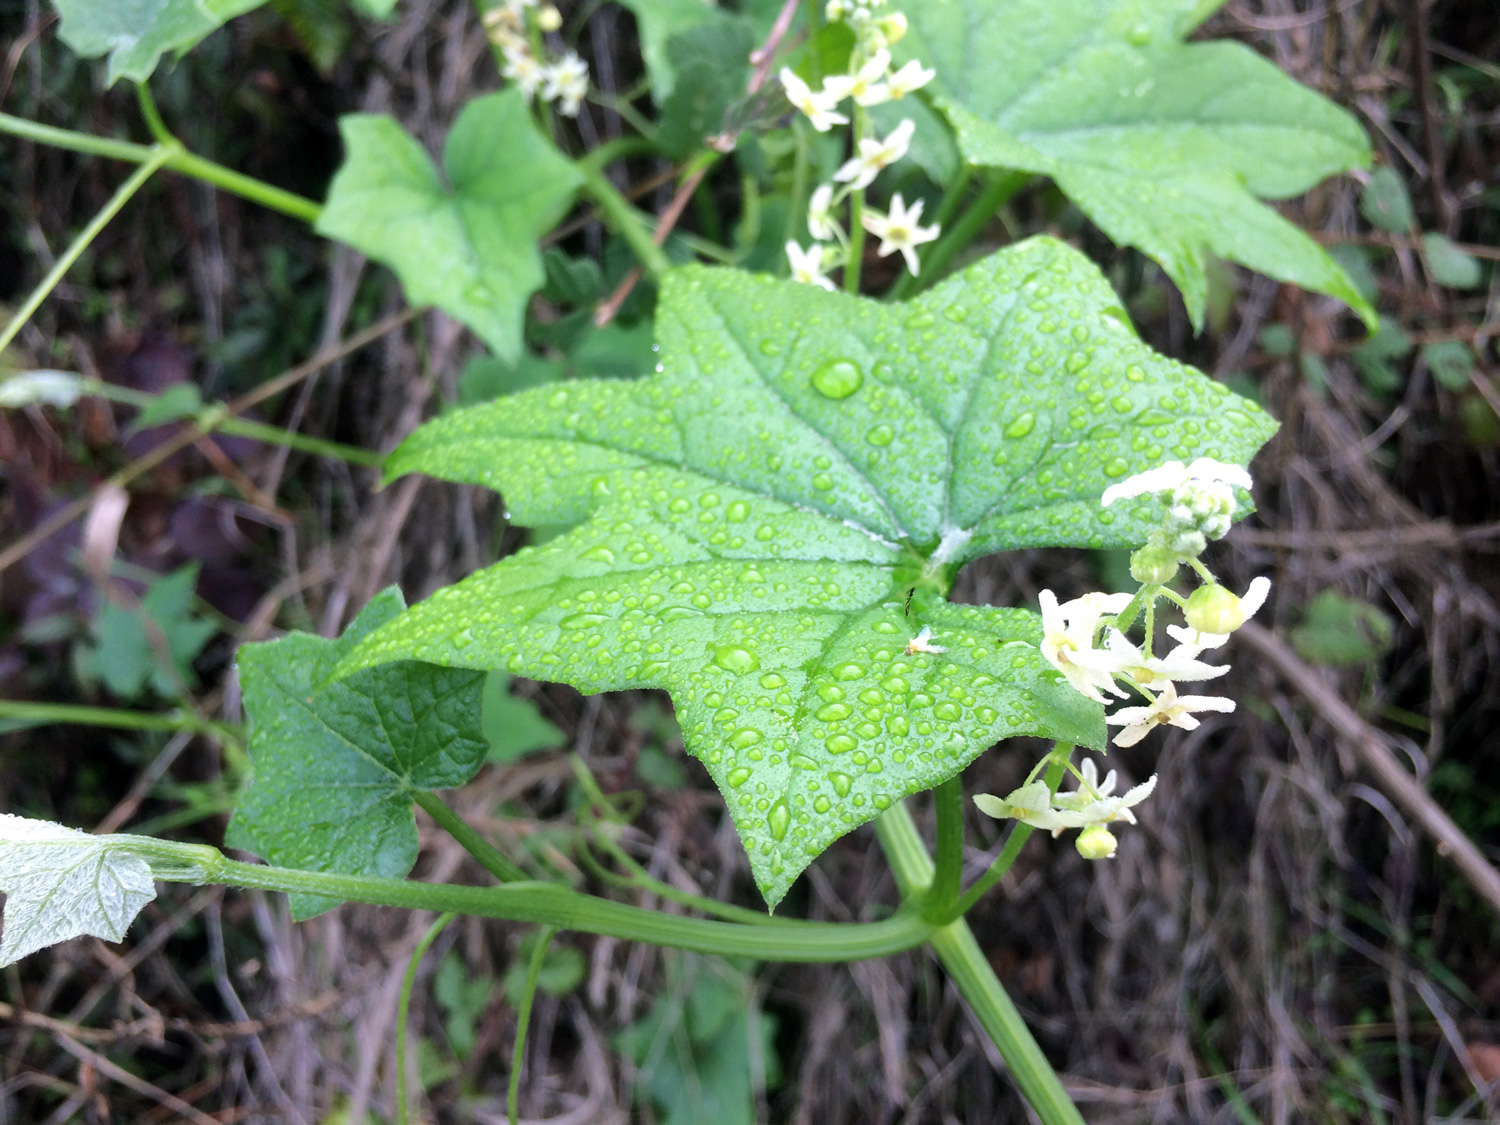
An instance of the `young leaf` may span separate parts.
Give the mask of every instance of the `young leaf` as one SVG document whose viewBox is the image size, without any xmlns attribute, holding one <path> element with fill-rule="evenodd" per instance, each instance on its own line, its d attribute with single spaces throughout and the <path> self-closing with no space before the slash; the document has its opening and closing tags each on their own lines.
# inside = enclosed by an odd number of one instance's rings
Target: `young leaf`
<svg viewBox="0 0 1500 1125">
<path fill-rule="evenodd" d="M 449 414 L 415 433 L 387 465 L 392 474 L 416 470 L 502 489 L 515 522 L 582 524 L 437 594 L 365 641 L 341 671 L 399 658 L 493 668 L 596 690 L 659 686 L 671 691 L 688 751 L 703 761 L 724 794 L 762 890 L 772 904 L 828 843 L 901 798 L 949 779 L 998 738 L 1025 733 L 1102 746 L 1102 710 L 1066 686 L 1039 654 L 1039 619 L 1030 611 L 953 605 L 942 599 L 961 563 L 998 550 L 1047 545 L 1107 546 L 1140 544 L 1162 515 L 1145 501 L 1123 512 L 1102 509 L 1098 498 L 1113 480 L 1177 457 L 1245 462 L 1274 429 L 1257 408 L 1189 369 L 1155 355 L 1132 334 L 1109 283 L 1077 251 L 1042 237 L 987 258 L 907 306 L 892 306 L 736 271 L 685 267 L 664 279 L 658 313 L 659 374 L 636 382 L 580 381 Z M 910 645 L 925 626 L 942 653 Z"/>
<path fill-rule="evenodd" d="M 122 76 L 143 82 L 153 73 L 163 52 L 187 50 L 231 18 L 258 7 L 265 0 L 53 0 L 61 21 L 59 35 L 74 52 L 85 58 L 108 54 L 107 83 L 112 84 Z"/>
<path fill-rule="evenodd" d="M 623 4 L 636 15 L 643 60 L 652 84 L 652 98 L 658 106 L 663 105 L 676 84 L 677 73 L 667 45 L 674 36 L 720 17 L 714 8 L 700 0 L 622 0 Z"/>
<path fill-rule="evenodd" d="M 473 99 L 461 112 L 445 144 L 443 163 L 451 186 L 445 186 L 424 149 L 390 116 L 355 114 L 340 119 L 347 160 L 335 177 L 317 227 L 320 233 L 344 242 L 390 267 L 400 278 L 410 302 L 435 304 L 474 330 L 498 356 L 514 364 L 521 354 L 524 305 L 545 278 L 536 240 L 565 213 L 582 176 L 536 131 L 522 92 L 514 89 Z"/>
<path fill-rule="evenodd" d="M 0 968 L 52 944 L 87 935 L 118 943 L 140 910 L 156 896 L 150 863 L 129 848 L 130 837 L 89 834 L 48 822 L 0 814 L 0 890 L 6 894 L 0 949 Z"/>
<path fill-rule="evenodd" d="M 249 746 L 255 778 L 231 819 L 225 841 L 278 864 L 308 870 L 395 877 L 407 875 L 417 855 L 417 834 L 411 807 L 416 792 L 463 785 L 481 765 L 488 745 L 480 728 L 481 673 L 405 663 L 375 669 L 320 688 L 337 663 L 370 633 L 396 617 L 404 606 L 398 591 L 391 589 L 375 598 L 336 641 L 296 632 L 274 642 L 244 646 L 237 657 L 245 712 L 252 725 Z M 301 920 L 338 904 L 321 896 L 291 895 L 293 916 Z"/>
<path fill-rule="evenodd" d="M 1459 289 L 1470 289 L 1478 287 L 1483 281 L 1483 270 L 1480 262 L 1444 235 L 1436 232 L 1429 232 L 1422 235 L 1423 248 L 1434 280 L 1443 286 Z"/>
<path fill-rule="evenodd" d="M 1368 164 L 1370 145 L 1353 117 L 1236 42 L 1184 43 L 1181 38 L 1218 4 L 1213 0 L 1099 0 L 934 0 L 907 8 L 911 31 L 897 49 L 938 71 L 929 91 L 957 130 L 960 149 L 969 162 L 1046 174 L 1116 242 L 1135 246 L 1158 261 L 1180 288 L 1195 325 L 1201 327 L 1206 300 L 1205 255 L 1210 252 L 1280 279 L 1335 296 L 1372 321 L 1373 311 L 1338 265 L 1315 242 L 1258 200 L 1298 195 L 1329 175 Z"/>
</svg>

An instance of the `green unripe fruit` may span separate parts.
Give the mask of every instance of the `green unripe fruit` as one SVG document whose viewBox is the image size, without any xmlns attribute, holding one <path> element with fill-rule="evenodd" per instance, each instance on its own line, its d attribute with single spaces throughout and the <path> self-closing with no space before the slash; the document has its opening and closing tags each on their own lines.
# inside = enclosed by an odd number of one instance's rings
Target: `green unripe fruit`
<svg viewBox="0 0 1500 1125">
<path fill-rule="evenodd" d="M 1164 585 L 1176 575 L 1179 565 L 1176 554 L 1163 544 L 1151 543 L 1132 553 L 1130 557 L 1130 573 L 1133 579 L 1145 585 Z"/>
<path fill-rule="evenodd" d="M 1105 826 L 1096 824 L 1088 827 L 1081 831 L 1076 841 L 1076 849 L 1083 858 L 1091 860 L 1110 858 L 1116 853 L 1117 840 Z"/>
<path fill-rule="evenodd" d="M 1239 597 L 1218 583 L 1197 588 L 1187 599 L 1185 613 L 1188 625 L 1201 633 L 1218 634 L 1229 634 L 1238 629 L 1246 620 Z"/>
</svg>

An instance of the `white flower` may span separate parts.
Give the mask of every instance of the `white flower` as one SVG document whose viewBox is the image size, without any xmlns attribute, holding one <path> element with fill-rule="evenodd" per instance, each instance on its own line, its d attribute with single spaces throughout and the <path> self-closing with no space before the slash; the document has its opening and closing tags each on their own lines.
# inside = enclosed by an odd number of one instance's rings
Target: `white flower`
<svg viewBox="0 0 1500 1125">
<path fill-rule="evenodd" d="M 924 68 L 918 60 L 913 59 L 892 74 L 887 83 L 890 99 L 899 99 L 926 85 L 936 76 L 935 69 Z"/>
<path fill-rule="evenodd" d="M 1188 627 L 1167 625 L 1167 633 L 1182 644 L 1194 646 L 1200 649 L 1208 649 L 1220 647 L 1229 639 L 1230 633 L 1213 633 L 1201 632 Z M 1245 594 L 1239 598 L 1239 609 L 1245 621 L 1251 618 L 1266 602 L 1271 584 L 1267 577 L 1260 576 L 1252 580 Z"/>
<path fill-rule="evenodd" d="M 813 127 L 820 132 L 826 132 L 834 125 L 848 124 L 849 118 L 834 111 L 839 99 L 830 95 L 826 90 L 814 93 L 806 83 L 789 68 L 784 67 L 780 72 L 779 77 L 789 101 L 808 118 Z"/>
<path fill-rule="evenodd" d="M 890 53 L 883 48 L 876 51 L 872 57 L 853 74 L 828 77 L 824 83 L 824 92 L 835 97 L 838 102 L 851 96 L 860 106 L 872 106 L 889 100 L 890 93 L 887 87 L 878 81 L 888 72 L 891 61 Z"/>
<path fill-rule="evenodd" d="M 822 273 L 822 264 L 824 247 L 819 243 L 815 243 L 805 251 L 794 241 L 787 241 L 785 249 L 790 264 L 792 279 L 797 282 L 819 286 L 830 291 L 835 289 L 834 283 Z"/>
<path fill-rule="evenodd" d="M 1120 613 L 1132 600 L 1129 594 L 1110 595 L 1094 592 L 1060 605 L 1052 591 L 1042 590 L 1040 600 L 1044 636 L 1040 649 L 1043 656 L 1058 669 L 1077 691 L 1096 702 L 1104 702 L 1101 690 L 1122 696 L 1126 693 L 1117 687 L 1107 669 L 1090 667 L 1078 658 L 1094 651 L 1094 635 L 1101 617 L 1107 613 Z"/>
<path fill-rule="evenodd" d="M 918 653 L 941 654 L 947 652 L 947 648 L 931 643 L 932 634 L 930 626 L 923 626 L 919 633 L 907 644 L 904 650 L 905 655 L 913 655 Z"/>
<path fill-rule="evenodd" d="M 1101 783 L 1097 775 L 1097 767 L 1092 759 L 1084 759 L 1080 771 L 1082 776 L 1078 788 L 1070 792 L 1059 792 L 1054 798 L 1064 827 L 1083 827 L 1120 821 L 1135 824 L 1136 820 L 1130 809 L 1145 799 L 1154 789 L 1157 778 L 1154 774 L 1145 782 L 1132 788 L 1121 796 L 1113 796 L 1118 777 L 1112 769 Z"/>
<path fill-rule="evenodd" d="M 545 69 L 532 54 L 528 46 L 523 43 L 511 43 L 503 47 L 505 62 L 502 68 L 502 76 L 516 85 L 530 102 L 547 78 Z"/>
<path fill-rule="evenodd" d="M 1053 796 L 1046 783 L 1038 780 L 1019 787 L 1003 799 L 987 794 L 978 794 L 973 798 L 976 805 L 982 812 L 998 819 L 1011 818 L 1041 830 L 1055 832 L 1067 826 L 1061 822 L 1061 812 L 1052 807 Z"/>
<path fill-rule="evenodd" d="M 1191 712 L 1212 711 L 1226 713 L 1234 712 L 1235 702 L 1224 697 L 1188 696 L 1178 697 L 1174 685 L 1170 680 L 1151 706 L 1122 708 L 1106 717 L 1106 723 L 1125 727 L 1114 738 L 1115 746 L 1126 747 L 1136 744 L 1159 725 L 1172 725 L 1188 730 L 1196 729 L 1200 724 Z"/>
<path fill-rule="evenodd" d="M 810 234 L 817 240 L 830 240 L 836 238 L 837 222 L 831 215 L 833 188 L 831 184 L 823 184 L 814 190 L 809 201 L 807 221 Z"/>
<path fill-rule="evenodd" d="M 940 228 L 936 224 L 926 227 L 919 226 L 924 203 L 919 199 L 908 211 L 905 207 L 902 195 L 898 192 L 892 196 L 889 213 L 885 215 L 868 208 L 861 215 L 864 227 L 882 240 L 878 248 L 879 255 L 885 256 L 899 249 L 911 273 L 917 276 L 920 266 L 915 246 L 934 240 L 938 236 Z"/>
<path fill-rule="evenodd" d="M 583 100 L 588 93 L 589 73 L 587 65 L 576 52 L 569 50 L 559 61 L 544 68 L 543 100 L 559 102 L 559 112 L 567 116 L 577 116 Z"/>
<path fill-rule="evenodd" d="M 1105 640 L 1106 651 L 1092 650 L 1071 654 L 1074 662 L 1087 668 L 1103 671 L 1112 676 L 1128 677 L 1141 686 L 1155 690 L 1173 681 L 1203 681 L 1229 672 L 1229 666 L 1215 666 L 1196 659 L 1204 646 L 1184 642 L 1164 657 L 1147 656 L 1140 647 L 1131 642 L 1118 630 L 1109 628 Z"/>
<path fill-rule="evenodd" d="M 1249 490 L 1253 482 L 1247 470 L 1235 465 L 1225 464 L 1209 458 L 1198 458 L 1189 466 L 1180 461 L 1170 461 L 1154 469 L 1134 475 L 1106 489 L 1101 499 L 1102 506 L 1108 506 L 1121 499 L 1176 490 L 1186 484 L 1193 483 L 1202 485 L 1220 482 Z"/>
<path fill-rule="evenodd" d="M 857 155 L 845 163 L 835 174 L 834 179 L 840 182 L 848 182 L 852 190 L 860 190 L 872 183 L 880 171 L 899 160 L 906 154 L 916 125 L 911 119 L 905 119 L 883 139 L 876 137 L 862 138 L 859 143 Z"/>
</svg>

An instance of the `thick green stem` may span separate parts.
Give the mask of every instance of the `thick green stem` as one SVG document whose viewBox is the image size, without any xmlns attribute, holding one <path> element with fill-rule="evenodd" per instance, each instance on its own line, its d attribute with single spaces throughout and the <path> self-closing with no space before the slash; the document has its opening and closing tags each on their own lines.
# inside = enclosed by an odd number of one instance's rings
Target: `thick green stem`
<svg viewBox="0 0 1500 1125">
<path fill-rule="evenodd" d="M 507 857 L 433 793 L 428 791 L 420 791 L 414 795 L 415 803 L 430 815 L 436 823 L 447 831 L 482 866 L 503 883 L 526 881 L 528 874 Z"/>
<path fill-rule="evenodd" d="M 322 209 L 317 202 L 265 183 L 178 148 L 163 165 L 164 169 L 203 180 L 231 193 L 310 223 L 316 221 Z M 162 146 L 135 144 L 44 125 L 0 112 L 0 133 L 6 133 L 51 146 L 139 164 L 148 163 Z"/>
<path fill-rule="evenodd" d="M 1083 1121 L 1057 1076 L 997 978 L 965 922 L 961 918 L 933 931 L 928 942 L 1005 1060 L 1020 1090 L 1044 1125 L 1083 1125 Z M 897 804 L 875 821 L 878 835 L 905 898 L 932 886 L 934 868 L 905 806 Z"/>
<path fill-rule="evenodd" d="M 152 150 L 152 155 L 123 183 L 100 211 L 70 244 L 0 333 L 0 353 L 8 346 L 67 272 L 108 223 L 152 176 L 172 159 L 174 149 L 160 145 Z"/>
<path fill-rule="evenodd" d="M 1035 830 L 1032 826 L 1016 821 L 1000 854 L 982 877 L 956 901 L 949 915 L 929 918 L 936 923 L 945 924 L 963 916 L 996 884 L 1007 874 L 1023 846 Z M 1069 744 L 1058 744 L 1049 756 L 1045 779 L 1050 790 L 1055 794 L 1062 780 L 1073 747 Z"/>
<path fill-rule="evenodd" d="M 411 955 L 398 999 L 395 1053 L 396 1079 L 396 1108 L 398 1125 L 406 1125 L 409 1120 L 409 1100 L 407 1070 L 407 1043 L 409 1006 L 417 972 L 421 962 L 432 943 L 458 915 L 446 912 L 434 922 L 419 940 Z"/>
<path fill-rule="evenodd" d="M 979 193 L 972 204 L 950 225 L 946 227 L 921 262 L 921 276 L 899 285 L 892 296 L 903 297 L 911 295 L 937 280 L 958 251 L 970 244 L 998 210 L 1034 178 L 1029 172 L 998 171 L 987 176 Z"/>
<path fill-rule="evenodd" d="M 924 918 L 935 924 L 945 924 L 961 914 L 954 912 L 962 882 L 963 816 L 963 796 L 960 776 L 955 776 L 934 789 L 937 820 L 934 876 L 923 903 Z"/>
<path fill-rule="evenodd" d="M 208 847 L 132 838 L 142 852 L 196 867 L 194 875 L 159 874 L 157 878 L 317 895 L 378 905 L 459 913 L 529 923 L 710 954 L 787 962 L 824 963 L 877 958 L 917 947 L 927 940 L 934 929 L 909 908 L 879 922 L 851 924 L 797 921 L 773 926 L 757 926 L 668 915 L 580 893 L 551 883 L 521 882 L 484 888 L 296 870 L 231 861 Z"/>
<path fill-rule="evenodd" d="M 517 1020 L 517 1030 L 513 1051 L 507 1096 L 508 1125 L 519 1125 L 519 1088 L 526 1040 L 537 986 L 547 950 L 557 930 L 552 927 L 542 927 L 538 934 L 527 969 Z"/>
<path fill-rule="evenodd" d="M 603 174 L 599 168 L 581 161 L 577 166 L 585 178 L 583 190 L 591 197 L 604 215 L 611 228 L 630 245 L 646 273 L 654 279 L 660 277 L 673 267 L 665 251 L 654 242 L 650 228 L 642 216 Z"/>
</svg>

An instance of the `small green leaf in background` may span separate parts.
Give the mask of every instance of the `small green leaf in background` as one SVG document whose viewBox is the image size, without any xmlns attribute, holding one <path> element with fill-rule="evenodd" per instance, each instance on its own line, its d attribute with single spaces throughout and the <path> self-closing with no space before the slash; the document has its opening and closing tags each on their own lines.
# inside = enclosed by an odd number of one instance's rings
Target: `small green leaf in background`
<svg viewBox="0 0 1500 1125">
<path fill-rule="evenodd" d="M 1306 609 L 1303 621 L 1292 631 L 1291 638 L 1294 648 L 1304 659 L 1316 664 L 1339 666 L 1364 663 L 1385 653 L 1391 647 L 1394 631 L 1390 617 L 1375 606 L 1332 590 L 1325 590 L 1316 596 Z"/>
<path fill-rule="evenodd" d="M 1374 268 L 1371 250 L 1366 247 L 1349 243 L 1341 243 L 1329 247 L 1328 252 L 1333 259 L 1339 263 L 1364 298 L 1373 305 L 1378 295 L 1378 282 Z"/>
<path fill-rule="evenodd" d="M 0 891 L 4 891 L 3 938 L 0 942 L 0 967 L 7 966 L 35 951 L 80 936 L 95 936 L 111 942 L 121 941 L 134 918 L 157 895 L 149 862 L 129 849 L 129 837 L 89 834 L 52 823 L 0 813 Z"/>
<path fill-rule="evenodd" d="M 674 956 L 669 963 L 669 987 L 648 1016 L 615 1036 L 615 1048 L 632 1059 L 638 1070 L 638 1093 L 646 1096 L 662 1111 L 661 1125 L 756 1125 L 756 1088 L 774 1089 L 780 1083 L 780 1061 L 774 1046 L 776 1020 L 753 1005 L 749 979 L 723 965 Z"/>
<path fill-rule="evenodd" d="M 488 1007 L 496 982 L 489 974 L 472 975 L 457 952 L 450 952 L 443 960 L 434 976 L 432 989 L 434 998 L 445 1013 L 445 1032 L 456 1056 L 463 1060 L 472 1052 L 476 1041 L 475 1024 Z"/>
<path fill-rule="evenodd" d="M 1360 208 L 1365 218 L 1376 228 L 1389 233 L 1407 233 L 1415 222 L 1411 200 L 1401 176 L 1387 164 L 1374 169 L 1361 193 Z"/>
<path fill-rule="evenodd" d="M 357 114 L 340 119 L 347 158 L 333 182 L 316 229 L 389 266 L 397 274 L 412 304 L 435 304 L 474 330 L 498 357 L 514 363 L 521 355 L 523 318 L 527 301 L 546 279 L 536 240 L 566 212 L 582 176 L 536 129 L 523 94 L 513 89 L 472 100 L 460 114 L 445 144 L 443 163 L 450 183 L 447 187 L 421 145 L 388 116 Z"/>
<path fill-rule="evenodd" d="M 510 677 L 502 671 L 492 671 L 486 677 L 482 693 L 481 712 L 481 728 L 488 745 L 485 761 L 495 764 L 510 764 L 538 751 L 563 746 L 567 740 L 563 732 L 540 715 L 535 703 L 513 696 L 509 690 Z"/>
<path fill-rule="evenodd" d="M 483 761 L 488 745 L 480 728 L 480 695 L 484 673 L 411 663 L 392 664 L 321 687 L 339 660 L 373 630 L 395 618 L 404 607 L 400 593 L 392 588 L 374 598 L 336 641 L 296 632 L 273 642 L 242 646 L 237 659 L 254 776 L 227 829 L 226 842 L 280 865 L 307 870 L 401 878 L 416 860 L 418 839 L 411 803 L 417 791 L 456 787 L 468 781 Z M 338 904 L 323 896 L 290 895 L 293 917 L 303 920 Z"/>
<path fill-rule="evenodd" d="M 203 401 L 198 387 L 191 383 L 179 383 L 170 386 L 158 394 L 142 408 L 131 422 L 128 432 L 133 433 L 169 422 L 195 416 L 203 409 Z"/>
<path fill-rule="evenodd" d="M 1123 546 L 1143 543 L 1162 515 L 1150 501 L 1104 511 L 1098 499 L 1113 481 L 1171 459 L 1245 462 L 1275 428 L 1259 409 L 1196 372 L 1156 355 L 1134 335 L 1110 285 L 1086 258 L 1058 241 L 1039 237 L 988 257 L 906 305 L 891 305 L 734 270 L 683 267 L 664 277 L 656 320 L 661 368 L 640 381 L 574 380 L 444 416 L 417 431 L 387 462 L 391 476 L 415 470 L 502 490 L 514 523 L 577 525 L 431 597 L 367 641 L 341 670 L 412 658 L 570 683 L 584 692 L 649 687 L 669 689 L 689 752 L 704 762 L 725 798 L 763 894 L 772 905 L 827 844 L 906 796 L 947 780 L 1000 738 L 1021 733 L 1101 745 L 1103 710 L 1068 687 L 1039 653 L 1039 618 L 1029 610 L 953 605 L 941 595 L 961 564 L 994 551 L 1041 545 Z M 947 653 L 907 650 L 924 625 Z"/>
<path fill-rule="evenodd" d="M 578 987 L 583 981 L 586 971 L 586 962 L 583 954 L 577 947 L 554 940 L 543 955 L 542 967 L 537 982 L 538 991 L 554 997 L 565 995 Z M 504 975 L 501 988 L 511 1008 L 518 1009 L 524 997 L 525 980 L 538 937 L 535 930 L 523 937 L 515 959 Z"/>
<path fill-rule="evenodd" d="M 108 54 L 107 83 L 112 84 L 121 77 L 144 82 L 156 68 L 163 53 L 187 50 L 231 18 L 258 7 L 265 0 L 53 0 L 61 21 L 59 33 L 64 42 L 79 56 L 92 57 Z"/>
<path fill-rule="evenodd" d="M 1423 346 L 1420 353 L 1435 381 L 1450 391 L 1461 392 L 1469 388 L 1476 364 L 1472 348 L 1463 341 L 1452 340 L 1429 343 Z"/>
<path fill-rule="evenodd" d="M 74 651 L 78 672 L 86 680 L 101 679 L 112 693 L 125 702 L 139 698 L 149 687 L 160 696 L 178 699 L 183 689 L 196 683 L 191 664 L 217 630 L 216 624 L 194 614 L 194 592 L 199 566 L 193 562 L 153 581 L 140 600 L 139 610 L 103 599 L 93 626 L 96 645 Z M 168 650 L 163 654 L 152 635 L 153 628 L 159 632 Z"/>
<path fill-rule="evenodd" d="M 399 0 L 352 0 L 353 6 L 360 14 L 376 19 L 384 19 L 390 16 Z"/>
<path fill-rule="evenodd" d="M 684 159 L 702 147 L 704 137 L 724 132 L 730 108 L 744 99 L 750 71 L 749 55 L 756 44 L 755 34 L 748 21 L 719 12 L 715 18 L 674 34 L 666 45 L 675 80 L 670 93 L 661 104 L 662 113 L 655 142 L 665 154 L 676 159 Z"/>
<path fill-rule="evenodd" d="M 1351 353 L 1351 357 L 1367 389 L 1376 397 L 1386 398 L 1394 394 L 1404 383 L 1403 373 L 1396 368 L 1395 362 L 1406 358 L 1413 349 L 1412 341 L 1398 321 L 1391 317 L 1381 316 L 1378 329 L 1374 334 Z"/>
<path fill-rule="evenodd" d="M 1422 235 L 1424 253 L 1433 279 L 1443 286 L 1456 289 L 1471 289 L 1480 286 L 1484 279 L 1481 263 L 1475 258 L 1458 247 L 1451 239 L 1440 233 L 1429 232 Z"/>
<path fill-rule="evenodd" d="M 669 48 L 669 44 L 673 37 L 722 16 L 712 5 L 702 0 L 622 0 L 623 5 L 636 15 L 642 55 L 652 86 L 652 98 L 658 106 L 664 105 L 678 79 Z"/>
<path fill-rule="evenodd" d="M 489 355 L 476 356 L 468 362 L 459 377 L 457 387 L 457 401 L 460 406 L 475 405 L 560 379 L 564 372 L 564 364 L 546 359 L 524 350 L 514 363 Z"/>
<path fill-rule="evenodd" d="M 1137 247 L 1160 263 L 1181 291 L 1193 324 L 1202 328 L 1207 292 L 1205 261 L 1210 252 L 1281 280 L 1337 297 L 1373 323 L 1374 312 L 1336 262 L 1304 232 L 1258 201 L 1296 196 L 1329 176 L 1367 165 L 1371 151 L 1363 129 L 1349 113 L 1293 80 L 1240 43 L 1182 41 L 1219 3 L 1190 0 L 1144 4 L 1131 0 L 1063 4 L 1047 0 L 930 0 L 905 9 L 912 31 L 895 47 L 900 62 L 915 57 L 938 72 L 928 92 L 956 130 L 959 149 L 971 163 L 1048 175 L 1112 240 Z"/>
</svg>

